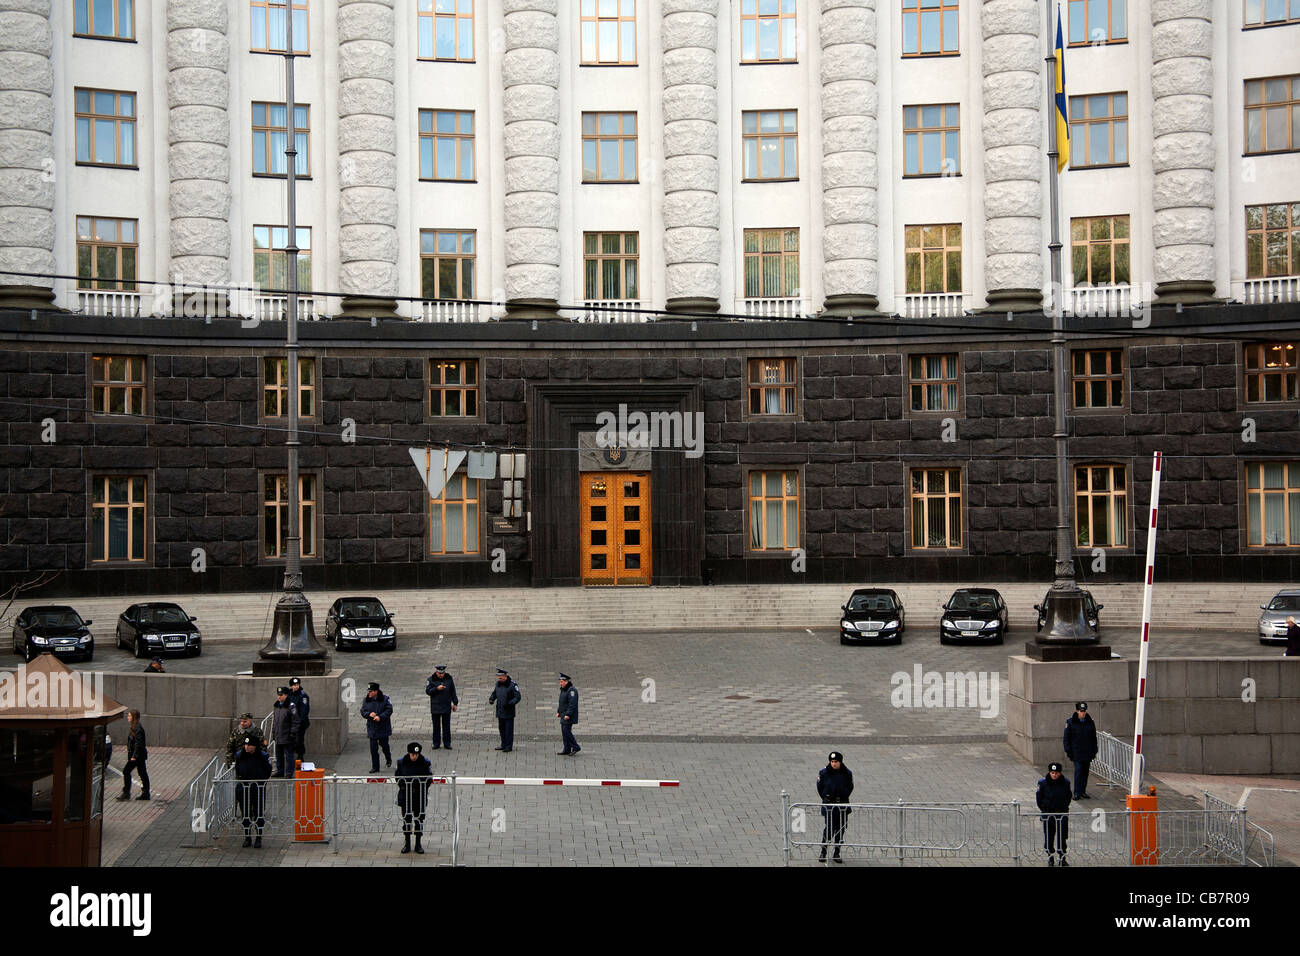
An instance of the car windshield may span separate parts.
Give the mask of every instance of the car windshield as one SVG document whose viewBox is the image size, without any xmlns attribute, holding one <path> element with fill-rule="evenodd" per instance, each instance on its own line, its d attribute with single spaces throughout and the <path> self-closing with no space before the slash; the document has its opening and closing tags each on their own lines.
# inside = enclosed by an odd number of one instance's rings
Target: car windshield
<svg viewBox="0 0 1300 956">
<path fill-rule="evenodd" d="M 1300 611 L 1300 595 L 1283 595 L 1281 596 L 1276 596 L 1268 606 L 1268 610 L 1277 611 Z"/>
<path fill-rule="evenodd" d="M 150 608 L 146 607 L 141 610 L 140 619 L 143 624 L 165 625 L 170 624 L 183 624 L 188 622 L 189 618 L 179 607 L 158 607 Z"/>
<path fill-rule="evenodd" d="M 958 593 L 953 596 L 949 603 L 949 611 L 996 611 L 996 600 L 993 595 L 983 594 L 966 594 Z"/>
<path fill-rule="evenodd" d="M 849 605 L 849 610 L 856 612 L 888 612 L 894 609 L 892 598 L 886 595 L 859 595 L 852 598 Z"/>
<path fill-rule="evenodd" d="M 45 627 L 62 628 L 79 627 L 82 623 L 78 614 L 72 611 L 43 611 L 36 614 L 37 623 Z"/>
<path fill-rule="evenodd" d="M 381 617 L 386 615 L 381 602 L 345 602 L 340 609 L 340 615 L 355 617 Z"/>
</svg>

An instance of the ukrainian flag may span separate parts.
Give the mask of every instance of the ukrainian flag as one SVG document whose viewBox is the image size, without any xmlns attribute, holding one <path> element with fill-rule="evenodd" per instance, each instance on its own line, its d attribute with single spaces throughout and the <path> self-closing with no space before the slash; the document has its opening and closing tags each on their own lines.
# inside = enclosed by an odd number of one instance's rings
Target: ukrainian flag
<svg viewBox="0 0 1300 956">
<path fill-rule="evenodd" d="M 1055 108 L 1056 138 L 1058 153 L 1057 165 L 1058 175 L 1068 165 L 1070 152 L 1068 111 L 1065 89 L 1064 50 L 1060 10 L 1058 4 L 1058 20 L 1054 54 L 1055 62 Z"/>
</svg>

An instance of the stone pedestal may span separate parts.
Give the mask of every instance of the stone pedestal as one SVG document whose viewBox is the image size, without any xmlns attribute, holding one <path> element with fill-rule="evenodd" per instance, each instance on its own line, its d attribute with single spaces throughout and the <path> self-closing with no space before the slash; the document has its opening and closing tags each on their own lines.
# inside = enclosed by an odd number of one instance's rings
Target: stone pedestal
<svg viewBox="0 0 1300 956">
<path fill-rule="evenodd" d="M 1026 642 L 1025 655 L 1035 660 L 1055 662 L 1066 661 L 1088 661 L 1111 660 L 1112 652 L 1110 645 L 1094 644 L 1055 644 L 1031 642 Z"/>
</svg>

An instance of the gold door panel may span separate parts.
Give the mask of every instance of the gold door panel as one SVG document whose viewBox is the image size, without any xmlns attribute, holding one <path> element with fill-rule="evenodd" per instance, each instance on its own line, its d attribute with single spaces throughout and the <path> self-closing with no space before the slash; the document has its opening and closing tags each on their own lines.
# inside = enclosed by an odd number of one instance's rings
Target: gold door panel
<svg viewBox="0 0 1300 956">
<path fill-rule="evenodd" d="M 607 586 L 614 585 L 650 585 L 652 572 L 649 474 L 623 472 L 601 473 L 581 473 L 580 511 L 581 573 L 583 585 Z"/>
</svg>

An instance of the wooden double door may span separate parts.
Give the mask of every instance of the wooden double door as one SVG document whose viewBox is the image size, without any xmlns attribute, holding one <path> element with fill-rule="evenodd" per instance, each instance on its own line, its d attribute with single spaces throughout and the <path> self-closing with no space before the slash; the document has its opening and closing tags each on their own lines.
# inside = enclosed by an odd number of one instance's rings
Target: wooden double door
<svg viewBox="0 0 1300 956">
<path fill-rule="evenodd" d="M 652 572 L 650 478 L 649 472 L 586 472 L 581 474 L 580 513 L 581 571 L 583 584 L 601 586 L 632 585 L 650 585 Z"/>
</svg>

